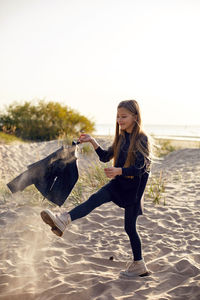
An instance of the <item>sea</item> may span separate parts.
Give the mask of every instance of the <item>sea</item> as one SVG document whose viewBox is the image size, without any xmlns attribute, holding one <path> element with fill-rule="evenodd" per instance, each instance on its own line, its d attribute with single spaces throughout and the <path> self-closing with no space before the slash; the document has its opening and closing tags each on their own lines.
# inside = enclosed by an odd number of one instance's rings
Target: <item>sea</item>
<svg viewBox="0 0 200 300">
<path fill-rule="evenodd" d="M 150 125 L 146 124 L 148 125 L 143 125 L 144 130 L 149 134 L 157 138 L 170 139 L 182 140 L 195 141 L 200 141 L 200 125 Z M 113 136 L 115 133 L 115 126 L 111 124 L 96 124 L 96 128 L 95 133 L 97 135 L 106 135 Z"/>
</svg>

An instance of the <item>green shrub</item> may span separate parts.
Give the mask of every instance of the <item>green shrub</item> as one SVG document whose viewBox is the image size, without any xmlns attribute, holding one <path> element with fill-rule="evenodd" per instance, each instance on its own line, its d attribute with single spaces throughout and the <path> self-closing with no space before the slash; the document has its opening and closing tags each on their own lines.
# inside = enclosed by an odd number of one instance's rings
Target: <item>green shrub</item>
<svg viewBox="0 0 200 300">
<path fill-rule="evenodd" d="M 0 131 L 11 134 L 24 139 L 29 140 L 42 141 L 47 140 L 51 140 L 60 138 L 64 138 L 70 135 L 73 136 L 79 135 L 80 131 L 84 131 L 90 133 L 94 130 L 94 122 L 90 121 L 84 116 L 66 106 L 62 106 L 60 103 L 54 102 L 49 102 L 47 103 L 42 100 L 40 100 L 37 105 L 33 105 L 29 102 L 25 102 L 23 105 L 17 104 L 9 106 L 6 113 L 0 115 Z"/>
</svg>

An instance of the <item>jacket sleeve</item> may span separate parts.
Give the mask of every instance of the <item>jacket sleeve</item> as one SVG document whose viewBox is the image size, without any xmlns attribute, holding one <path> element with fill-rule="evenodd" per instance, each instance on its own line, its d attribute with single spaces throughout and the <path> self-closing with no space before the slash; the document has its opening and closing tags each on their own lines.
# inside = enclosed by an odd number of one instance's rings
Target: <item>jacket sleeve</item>
<svg viewBox="0 0 200 300">
<path fill-rule="evenodd" d="M 105 162 L 106 162 L 110 161 L 113 157 L 114 153 L 113 155 L 113 151 L 112 147 L 110 147 L 106 150 L 102 149 L 100 146 L 95 150 L 97 154 L 99 157 L 100 161 Z"/>
<path fill-rule="evenodd" d="M 138 176 L 143 174 L 143 172 L 144 174 L 146 169 L 145 167 L 144 156 L 138 151 L 137 150 L 136 157 L 134 165 L 131 166 L 126 168 L 122 168 L 122 176 Z"/>
</svg>

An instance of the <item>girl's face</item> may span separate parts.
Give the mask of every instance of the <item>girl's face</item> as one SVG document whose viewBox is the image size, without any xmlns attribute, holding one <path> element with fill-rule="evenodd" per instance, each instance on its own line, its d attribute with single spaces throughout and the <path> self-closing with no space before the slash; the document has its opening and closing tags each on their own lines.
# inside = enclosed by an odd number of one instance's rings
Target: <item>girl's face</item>
<svg viewBox="0 0 200 300">
<path fill-rule="evenodd" d="M 118 108 L 117 113 L 117 122 L 119 125 L 121 129 L 121 130 L 125 130 L 126 132 L 131 133 L 137 119 L 137 116 L 130 113 L 126 108 L 120 107 L 122 108 Z"/>
</svg>

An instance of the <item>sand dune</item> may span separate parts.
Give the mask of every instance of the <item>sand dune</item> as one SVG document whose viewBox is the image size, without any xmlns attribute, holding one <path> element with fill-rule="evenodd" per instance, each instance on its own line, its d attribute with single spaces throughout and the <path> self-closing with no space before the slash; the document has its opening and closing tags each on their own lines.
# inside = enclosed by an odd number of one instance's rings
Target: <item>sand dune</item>
<svg viewBox="0 0 200 300">
<path fill-rule="evenodd" d="M 74 222 L 64 234 L 63 238 L 56 237 L 42 221 L 40 217 L 40 212 L 44 207 L 41 202 L 35 205 L 31 204 L 22 193 L 12 195 L 4 191 L 0 196 L 0 299 L 39 300 L 80 300 L 144 300 L 200 300 L 200 214 L 199 210 L 200 202 L 200 149 L 181 149 L 170 154 L 153 166 L 152 175 L 159 176 L 161 171 L 166 186 L 165 193 L 166 206 L 155 206 L 146 194 L 145 203 L 145 214 L 138 219 L 138 228 L 142 240 L 144 257 L 151 274 L 147 277 L 130 279 L 119 278 L 119 272 L 126 267 L 127 262 L 131 259 L 131 251 L 128 239 L 123 229 L 123 210 L 111 203 L 106 204 L 93 211 L 89 216 Z M 0 153 L 1 163 L 0 172 L 2 185 L 24 170 L 27 165 L 45 156 L 58 148 L 58 142 L 52 142 L 8 145 L 0 145 Z M 89 160 L 95 161 L 95 154 L 88 156 L 80 155 L 79 164 L 80 173 L 87 164 Z"/>
</svg>

